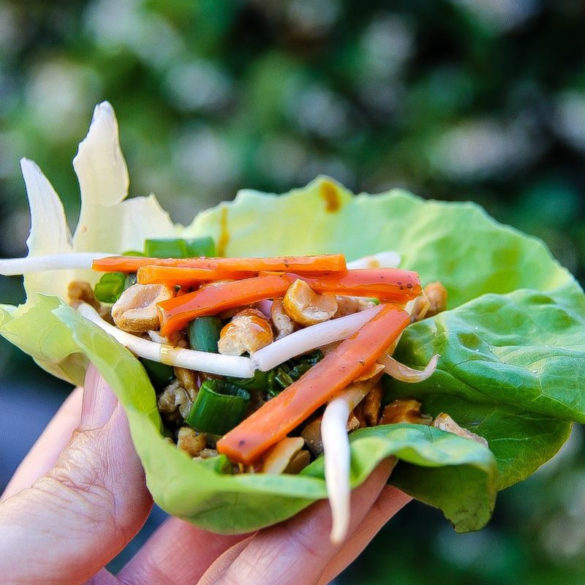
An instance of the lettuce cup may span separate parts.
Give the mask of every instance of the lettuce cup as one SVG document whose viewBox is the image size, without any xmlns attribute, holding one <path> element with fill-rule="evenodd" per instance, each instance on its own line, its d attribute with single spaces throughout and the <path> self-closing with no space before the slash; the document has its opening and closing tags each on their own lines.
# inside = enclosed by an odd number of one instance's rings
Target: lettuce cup
<svg viewBox="0 0 585 585">
<path fill-rule="evenodd" d="M 148 488 L 164 511 L 210 530 L 222 533 L 248 532 L 282 521 L 320 499 L 332 498 L 335 539 L 342 539 L 349 489 L 361 484 L 381 460 L 393 456 L 399 461 L 389 481 L 416 499 L 441 509 L 457 531 L 479 530 L 491 517 L 497 492 L 529 476 L 556 453 L 569 436 L 572 422 L 585 422 L 585 296 L 571 274 L 557 263 L 542 242 L 496 222 L 476 205 L 426 201 L 399 189 L 376 195 L 355 195 L 325 176 L 282 196 L 242 190 L 233 201 L 198 213 L 190 226 L 175 225 L 153 196 L 127 199 L 129 177 L 119 145 L 116 119 L 109 103 L 97 106 L 90 129 L 73 163 L 81 189 L 81 212 L 77 228 L 71 237 L 61 202 L 49 182 L 32 161 L 21 161 L 32 216 L 28 258 L 0 261 L 0 274 L 23 274 L 28 301 L 19 307 L 0 305 L 0 333 L 54 376 L 81 385 L 88 363 L 93 362 L 115 392 L 126 411 L 134 444 L 144 467 Z M 338 274 L 351 274 L 353 261 L 393 264 L 401 278 L 415 273 L 418 284 L 440 283 L 446 292 L 446 305 L 439 311 L 417 313 L 418 288 L 410 296 L 388 297 L 370 290 L 361 296 L 368 301 L 350 314 L 370 336 L 361 347 L 383 347 L 373 361 L 382 365 L 375 375 L 384 376 L 381 409 L 391 404 L 420 403 L 420 418 L 394 419 L 376 416 L 376 425 L 361 425 L 347 434 L 345 424 L 357 403 L 348 388 L 363 371 L 326 396 L 308 416 L 322 416 L 322 436 L 348 447 L 310 456 L 297 472 L 275 473 L 259 464 L 266 456 L 245 458 L 235 450 L 220 447 L 240 424 L 240 414 L 226 427 L 210 426 L 206 457 L 176 447 L 178 429 L 216 424 L 211 416 L 190 419 L 193 405 L 174 427 L 160 407 L 161 391 L 139 348 L 114 331 L 114 327 L 86 303 L 70 303 L 70 283 L 87 281 L 100 296 L 127 289 L 126 274 L 152 279 L 157 271 L 133 268 L 108 281 L 90 266 L 104 267 L 104 257 L 140 250 L 156 241 L 188 248 L 191 242 L 212 242 L 216 250 L 191 255 L 249 260 L 233 267 L 228 279 L 240 289 L 258 290 L 258 280 L 250 286 L 243 281 L 255 278 L 276 287 L 293 272 L 274 266 L 251 267 L 249 259 L 282 258 L 344 258 Z M 213 380 L 233 361 L 239 380 L 286 363 L 288 376 L 297 362 L 263 363 L 257 347 L 228 356 L 207 345 L 192 370 Z M 281 291 L 240 305 L 279 300 L 294 282 L 307 283 L 313 294 L 335 296 L 339 288 L 325 289 L 336 278 L 329 263 L 318 275 L 296 274 Z M 163 310 L 161 340 L 127 330 L 124 334 L 146 343 L 162 346 L 200 316 L 184 315 L 171 326 Z M 337 352 L 317 336 L 318 345 L 337 366 L 325 370 L 317 385 L 321 389 L 344 366 L 329 357 Z M 185 273 L 176 270 L 167 286 L 188 296 L 205 287 L 179 280 Z M 326 361 L 318 358 L 274 394 L 281 395 Z M 230 306 L 209 315 L 222 319 L 222 327 L 233 322 Z M 235 446 L 264 423 L 255 419 Z M 400 323 L 395 335 L 388 334 L 391 313 Z M 319 325 L 296 322 L 293 335 Z M 356 330 L 334 342 L 351 342 Z M 348 485 L 346 495 L 331 486 Z M 261 399 L 268 405 L 274 400 L 264 392 Z M 254 305 L 259 320 L 265 307 Z M 341 318 L 331 311 L 329 325 Z M 203 386 L 200 376 L 195 383 L 197 393 Z M 206 296 L 218 299 L 218 288 Z M 211 363 L 222 362 L 215 373 Z M 384 327 L 374 327 L 384 317 Z"/>
</svg>

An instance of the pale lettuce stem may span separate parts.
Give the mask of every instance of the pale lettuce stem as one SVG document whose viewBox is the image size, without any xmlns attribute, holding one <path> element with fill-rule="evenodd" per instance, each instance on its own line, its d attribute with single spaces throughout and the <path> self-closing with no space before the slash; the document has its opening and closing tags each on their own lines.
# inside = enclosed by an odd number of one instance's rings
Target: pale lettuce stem
<svg viewBox="0 0 585 585">
<path fill-rule="evenodd" d="M 4 259 L 0 260 L 0 274 L 7 276 L 20 275 L 33 272 L 37 272 L 68 269 L 91 269 L 93 260 L 113 255 L 110 253 L 86 252 L 73 253 L 56 254 L 41 256 L 30 256 L 22 258 Z"/>
<path fill-rule="evenodd" d="M 170 365 L 213 374 L 245 378 L 252 377 L 255 369 L 253 362 L 249 357 L 232 356 L 172 347 L 171 345 L 157 343 L 141 338 L 121 330 L 104 321 L 92 307 L 82 302 L 78 308 L 79 313 L 100 327 L 137 356 Z"/>
</svg>

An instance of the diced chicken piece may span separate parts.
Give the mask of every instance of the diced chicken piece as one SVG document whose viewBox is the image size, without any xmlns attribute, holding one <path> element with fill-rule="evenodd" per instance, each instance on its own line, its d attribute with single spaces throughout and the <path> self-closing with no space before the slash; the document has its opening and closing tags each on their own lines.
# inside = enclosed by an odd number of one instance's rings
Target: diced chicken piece
<svg viewBox="0 0 585 585">
<path fill-rule="evenodd" d="M 204 433 L 200 433 L 188 426 L 184 426 L 179 429 L 177 439 L 177 447 L 188 453 L 191 457 L 195 457 L 199 456 L 202 450 L 206 448 L 207 444 L 206 440 L 206 436 Z"/>
<path fill-rule="evenodd" d="M 444 413 L 440 413 L 432 422 L 432 426 L 441 430 L 453 433 L 459 436 L 470 439 L 482 444 L 487 447 L 488 443 L 486 439 L 460 426 L 448 415 Z"/>
<path fill-rule="evenodd" d="M 117 327 L 131 333 L 142 333 L 160 328 L 159 316 L 156 305 L 160 302 L 172 298 L 174 294 L 173 288 L 160 284 L 135 284 L 124 291 L 118 300 L 112 307 L 112 317 Z"/>
<path fill-rule="evenodd" d="M 295 327 L 293 320 L 285 313 L 283 305 L 283 300 L 279 298 L 273 300 L 271 307 L 271 316 L 272 322 L 277 333 L 276 339 L 280 339 L 293 332 Z"/>
<path fill-rule="evenodd" d="M 255 309 L 246 309 L 236 314 L 229 323 L 224 326 L 220 333 L 220 338 L 218 342 L 218 349 L 219 353 L 227 355 L 241 355 L 246 352 L 251 354 L 256 351 L 267 345 L 273 341 L 273 334 L 271 326 L 269 322 L 261 312 Z"/>
<path fill-rule="evenodd" d="M 168 422 L 178 423 L 185 419 L 189 413 L 193 403 L 193 401 L 187 390 L 181 386 L 177 379 L 166 387 L 158 399 L 158 409 Z"/>
<path fill-rule="evenodd" d="M 292 320 L 304 326 L 309 326 L 329 320 L 334 316 L 337 310 L 337 303 L 335 295 L 331 294 L 319 294 L 312 290 L 311 287 L 304 281 L 299 279 L 292 283 L 288 288 L 283 300 L 283 306 L 286 313 Z"/>
<path fill-rule="evenodd" d="M 401 423 L 408 423 L 430 425 L 432 421 L 432 417 L 421 413 L 421 403 L 413 399 L 398 399 L 386 405 L 383 410 L 378 425 Z"/>
</svg>

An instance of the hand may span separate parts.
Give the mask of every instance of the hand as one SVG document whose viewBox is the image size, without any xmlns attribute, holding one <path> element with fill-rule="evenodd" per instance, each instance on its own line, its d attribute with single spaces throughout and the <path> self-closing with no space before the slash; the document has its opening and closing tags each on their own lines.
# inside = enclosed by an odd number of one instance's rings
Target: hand
<svg viewBox="0 0 585 585">
<path fill-rule="evenodd" d="M 0 574 L 12 585 L 69 585 L 85 583 L 95 585 L 135 585 L 142 584 L 173 585 L 185 583 L 204 585 L 226 583 L 242 585 L 283 584 L 326 584 L 357 557 L 377 532 L 410 499 L 405 494 L 385 484 L 393 466 L 391 459 L 384 461 L 360 488 L 352 494 L 352 521 L 348 538 L 340 547 L 329 543 L 330 515 L 327 501 L 318 502 L 288 521 L 252 534 L 231 536 L 215 535 L 175 518 L 167 519 L 116 577 L 103 568 L 136 534 L 148 516 L 153 502 L 145 484 L 143 471 L 132 444 L 124 411 L 107 385 L 94 368 L 89 367 L 84 390 L 77 388 L 61 408 L 16 472 L 0 501 Z"/>
</svg>

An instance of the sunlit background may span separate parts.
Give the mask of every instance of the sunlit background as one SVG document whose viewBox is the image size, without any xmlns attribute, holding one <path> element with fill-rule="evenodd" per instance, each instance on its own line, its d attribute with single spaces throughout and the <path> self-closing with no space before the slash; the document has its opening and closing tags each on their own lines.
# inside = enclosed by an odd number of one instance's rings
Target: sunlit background
<svg viewBox="0 0 585 585">
<path fill-rule="evenodd" d="M 132 195 L 155 193 L 174 218 L 186 224 L 199 210 L 232 196 L 243 186 L 279 193 L 304 184 L 319 174 L 329 174 L 354 190 L 376 193 L 398 185 L 428 198 L 478 201 L 497 219 L 545 239 L 557 258 L 583 281 L 585 274 L 585 42 L 585 4 L 578 0 L 407 0 L 391 2 L 355 0 L 168 0 L 0 1 L 0 256 L 25 255 L 29 214 L 18 162 L 23 155 L 37 161 L 62 197 L 72 226 L 79 210 L 78 189 L 70 162 L 87 130 L 95 103 L 109 99 L 120 121 L 122 146 L 129 165 Z M 456 584 L 580 584 L 585 576 L 585 471 L 582 435 L 578 432 L 560 457 L 528 481 L 501 494 L 494 519 L 483 532 L 457 536 L 437 512 L 416 504 L 393 521 L 338 583 L 411 585 L 437 581 Z M 30 442 L 69 390 L 35 369 L 27 359 L 3 343 L 0 347 L 0 490 Z M 18 302 L 23 299 L 19 279 L 1 279 L 0 294 L 3 302 Z"/>
</svg>

